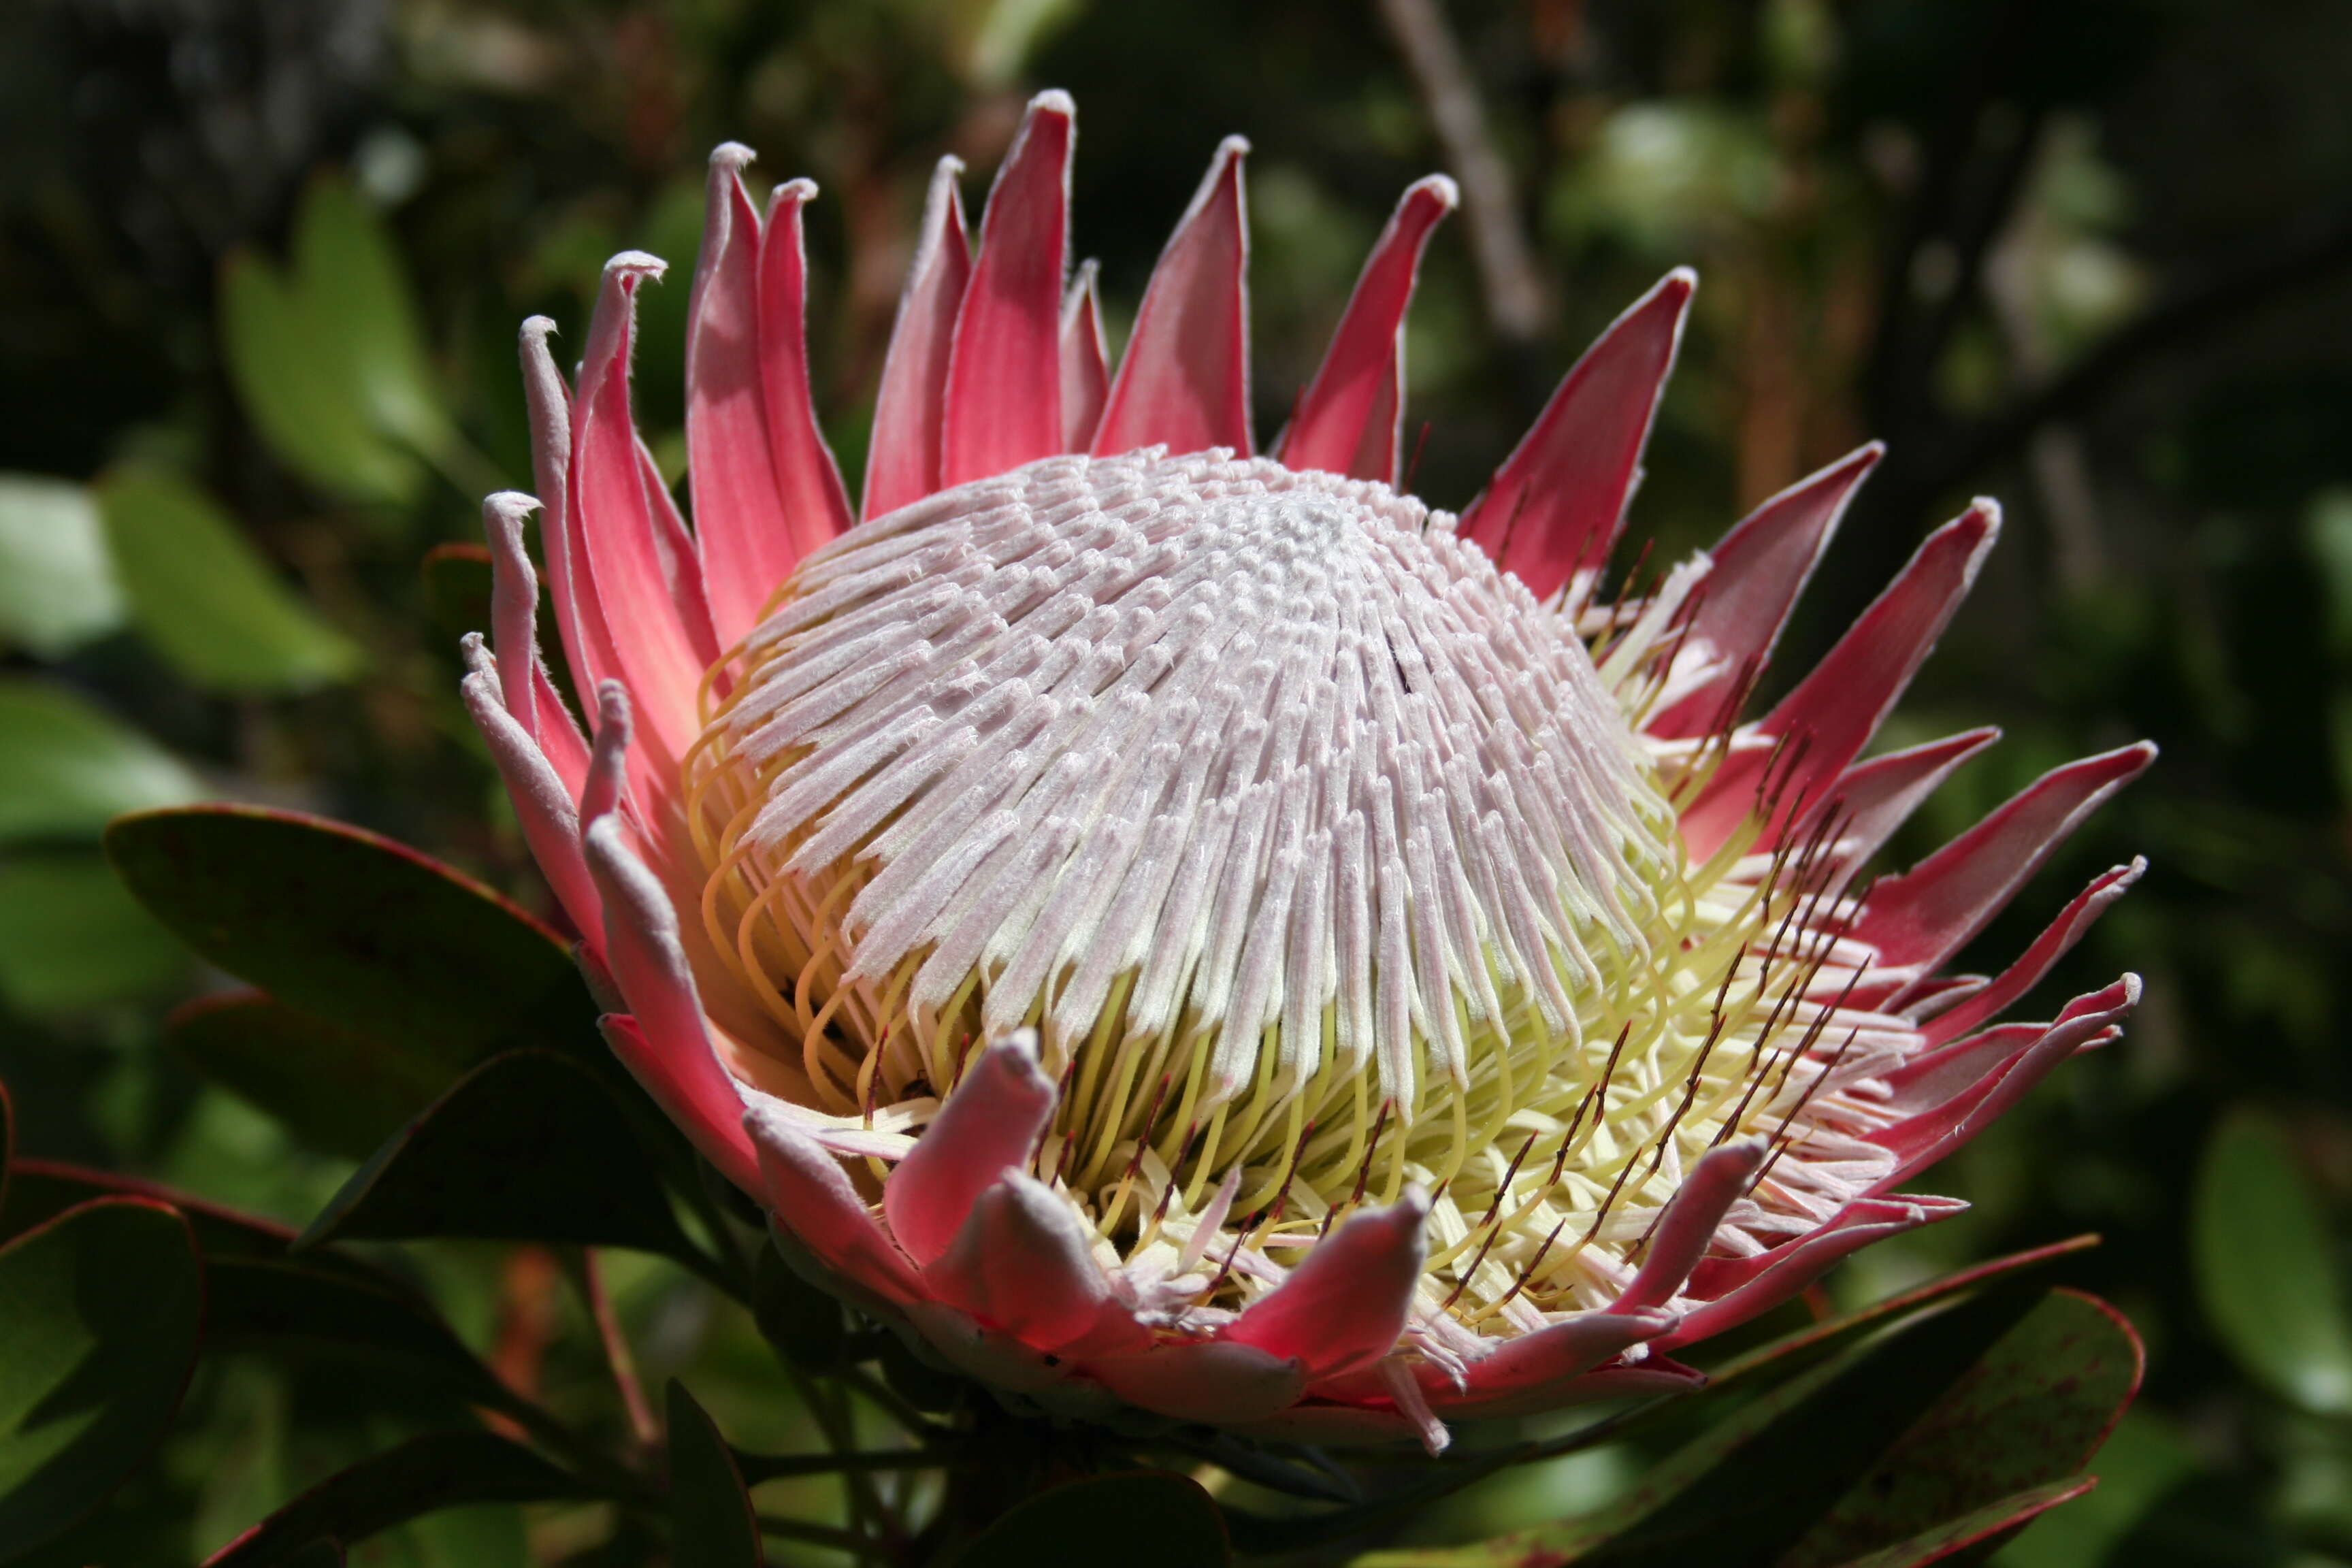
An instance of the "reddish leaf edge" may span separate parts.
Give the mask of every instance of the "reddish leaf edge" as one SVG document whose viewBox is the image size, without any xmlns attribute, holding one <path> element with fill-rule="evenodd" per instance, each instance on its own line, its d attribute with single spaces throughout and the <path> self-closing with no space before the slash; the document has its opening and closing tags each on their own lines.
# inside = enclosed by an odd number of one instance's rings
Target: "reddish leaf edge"
<svg viewBox="0 0 2352 1568">
<path fill-rule="evenodd" d="M 133 1200 L 176 1212 L 185 1224 L 191 1215 L 264 1233 L 289 1244 L 299 1232 L 282 1222 L 190 1195 L 144 1179 L 68 1162 L 29 1157 L 9 1163 L 10 1176 L 20 1172 L 33 1176 L 83 1184 L 101 1190 L 101 1196 L 86 1199 L 0 1241 L 0 1253 L 82 1208 L 97 1203 Z M 0 1224 L 5 1224 L 6 1192 L 0 1189 Z M 191 1235 L 201 1258 L 203 1248 L 191 1226 Z"/>
<path fill-rule="evenodd" d="M 2084 1233 L 2061 1241 L 2028 1249 L 1952 1272 L 1843 1315 L 1823 1321 L 1734 1357 L 1720 1365 L 1706 1369 L 1710 1392 L 1781 1359 L 1823 1344 L 1854 1330 L 1933 1304 L 1948 1296 L 2098 1247 L 2104 1239 L 2096 1233 Z M 2101 1300 L 2100 1306 L 2130 1329 L 2127 1321 Z M 2135 1331 L 2132 1340 L 2144 1363 L 2144 1350 Z"/>
<path fill-rule="evenodd" d="M 207 1306 L 204 1253 L 186 1214 L 173 1203 L 142 1194 L 112 1194 L 76 1203 L 46 1220 L 0 1242 L 0 1260 L 87 1213 L 108 1208 L 138 1207 L 163 1213 L 177 1221 L 195 1269 L 197 1299 L 197 1326 L 194 1342 L 172 1398 L 173 1416 L 165 1421 L 144 1450 L 116 1479 L 49 1540 L 53 1542 L 93 1517 L 125 1482 L 143 1468 L 171 1432 L 202 1356 Z M 38 1162 L 8 1162 L 15 1168 L 31 1167 Z"/>
<path fill-rule="evenodd" d="M 189 805 L 157 807 L 121 814 L 109 822 L 104 837 L 105 854 L 121 876 L 116 837 L 121 829 L 152 821 L 210 817 L 263 821 L 312 830 L 393 855 L 431 873 L 462 891 L 484 900 L 542 937 L 569 958 L 574 942 L 503 894 L 433 856 L 379 833 L 330 818 L 288 809 L 234 803 L 203 803 Z"/>
<path fill-rule="evenodd" d="M 1977 1510 L 1982 1521 L 1948 1540 L 1937 1542 L 1913 1556 L 1895 1556 L 1909 1543 L 1900 1543 L 1841 1563 L 1838 1568 L 1925 1568 L 1928 1564 L 1948 1561 L 1979 1547 L 2002 1542 L 2045 1512 L 2090 1492 L 2099 1484 L 2095 1476 L 2081 1476 L 2019 1491 Z"/>
</svg>

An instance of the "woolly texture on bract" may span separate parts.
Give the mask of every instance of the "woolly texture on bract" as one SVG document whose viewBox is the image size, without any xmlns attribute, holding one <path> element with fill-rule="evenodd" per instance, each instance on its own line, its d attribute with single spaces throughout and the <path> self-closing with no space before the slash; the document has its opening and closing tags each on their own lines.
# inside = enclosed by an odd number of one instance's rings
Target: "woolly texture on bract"
<svg viewBox="0 0 2352 1568">
<path fill-rule="evenodd" d="M 1067 288 L 1072 107 L 1050 92 L 1033 103 L 970 246 L 950 159 L 934 181 L 877 406 L 860 527 L 815 424 L 803 339 L 802 180 L 753 206 L 732 144 L 716 153 L 688 350 L 690 531 L 632 427 L 627 381 L 635 294 L 661 264 L 631 253 L 609 267 L 575 390 L 555 370 L 542 321 L 523 333 L 549 589 L 574 681 L 597 694 L 593 746 L 565 711 L 534 646 L 522 496 L 491 498 L 496 649 L 470 643 L 467 696 L 590 965 L 626 1006 L 604 1021 L 615 1050 L 720 1170 L 769 1205 L 788 1258 L 940 1356 L 1004 1390 L 1087 1415 L 1126 1408 L 1297 1436 L 1444 1438 L 1444 1419 L 1690 1383 L 1666 1352 L 1783 1301 L 1858 1246 L 1957 1211 L 1950 1200 L 1885 1194 L 1978 1131 L 2070 1053 L 2113 1038 L 2137 994 L 2129 976 L 2041 1026 L 1994 1026 L 2140 872 L 2137 862 L 2095 880 L 2007 973 L 1987 983 L 1937 973 L 2077 824 L 2153 754 L 2137 746 L 2058 769 L 1908 874 L 1864 883 L 1864 863 L 1988 732 L 1856 761 L 1965 593 L 1998 528 L 1989 502 L 1941 529 L 1821 664 L 1760 720 L 1738 713 L 1874 447 L 1775 496 L 1716 547 L 1609 604 L 1596 596 L 1695 283 L 1675 272 L 1604 333 L 1460 520 L 1397 492 L 1404 312 L 1423 245 L 1454 195 L 1441 177 L 1406 192 L 1273 457 L 1251 455 L 1243 142 L 1226 142 L 1163 255 L 1113 376 L 1087 268 Z"/>
</svg>

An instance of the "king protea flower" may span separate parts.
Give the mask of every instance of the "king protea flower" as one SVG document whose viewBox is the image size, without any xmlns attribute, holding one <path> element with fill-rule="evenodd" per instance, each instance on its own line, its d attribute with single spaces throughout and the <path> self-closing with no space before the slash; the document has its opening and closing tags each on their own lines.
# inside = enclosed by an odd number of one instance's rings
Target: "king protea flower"
<svg viewBox="0 0 2352 1568">
<path fill-rule="evenodd" d="M 1367 262 L 1321 368 L 1264 456 L 1250 426 L 1243 154 L 1227 141 L 1164 251 L 1114 375 L 1087 268 L 1069 265 L 1070 101 L 1052 91 L 1034 100 L 969 241 L 951 158 L 935 174 L 879 389 L 860 510 L 813 416 L 803 336 L 805 180 L 751 201 L 739 145 L 715 153 L 687 349 L 690 531 L 632 425 L 629 378 L 635 296 L 664 263 L 632 252 L 607 265 L 575 386 L 566 391 L 539 319 L 522 330 L 540 497 L 492 496 L 495 657 L 473 638 L 467 689 L 540 865 L 623 1007 L 604 1022 L 613 1047 L 716 1167 L 765 1205 L 794 1265 L 961 1370 L 1064 1414 L 1156 1415 L 1312 1439 L 1445 1435 L 1444 1422 L 1696 1382 L 1669 1353 L 1785 1300 L 1852 1251 L 1964 1206 L 1892 1190 L 1973 1136 L 2070 1054 L 2114 1038 L 2138 990 L 2128 975 L 2042 1025 L 1992 1025 L 2139 875 L 2139 862 L 2102 875 L 1997 979 L 1938 974 L 2075 824 L 2151 759 L 2144 744 L 2060 767 L 1907 874 L 1860 876 L 1892 831 L 1991 731 L 1856 760 L 1967 591 L 1999 524 L 1988 500 L 1937 531 L 1819 666 L 1760 719 L 1739 713 L 1790 606 L 1878 448 L 1868 447 L 1767 501 L 1717 545 L 1613 603 L 1598 592 L 1696 281 L 1672 273 L 1590 349 L 1483 494 L 1457 517 L 1398 490 L 1404 316 L 1425 239 L 1456 198 L 1443 176 L 1410 187 Z M 584 739 L 537 654 L 523 516 L 536 503 L 563 656 L 598 710 Z"/>
</svg>

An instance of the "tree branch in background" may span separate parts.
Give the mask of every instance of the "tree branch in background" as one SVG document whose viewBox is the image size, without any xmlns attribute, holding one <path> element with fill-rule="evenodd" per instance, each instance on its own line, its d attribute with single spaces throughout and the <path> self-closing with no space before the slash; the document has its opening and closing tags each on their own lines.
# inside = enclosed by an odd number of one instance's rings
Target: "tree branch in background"
<svg viewBox="0 0 2352 1568">
<path fill-rule="evenodd" d="M 1492 140 L 1480 91 L 1436 0 L 1378 0 L 1381 16 L 1420 93 L 1450 170 L 1461 187 L 1467 234 L 1494 329 L 1517 352 L 1540 342 L 1550 315 L 1550 297 L 1523 228 L 1512 172 Z"/>
<path fill-rule="evenodd" d="M 1922 472 L 1916 489 L 1931 494 L 1961 483 L 2023 447 L 2042 426 L 2086 414 L 2118 382 L 2153 359 L 2186 347 L 2225 325 L 2352 269 L 2352 216 L 2341 217 L 2275 254 L 2217 270 L 2202 279 L 2180 285 L 2044 386 L 2023 396 L 2003 413 L 1962 428 L 1943 459 Z"/>
</svg>

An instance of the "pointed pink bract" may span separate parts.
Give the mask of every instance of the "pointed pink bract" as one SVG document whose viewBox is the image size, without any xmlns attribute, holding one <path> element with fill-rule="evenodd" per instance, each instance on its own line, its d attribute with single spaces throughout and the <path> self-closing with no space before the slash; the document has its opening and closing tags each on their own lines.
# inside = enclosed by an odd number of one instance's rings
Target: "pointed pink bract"
<svg viewBox="0 0 2352 1568">
<path fill-rule="evenodd" d="M 1307 1364 L 1311 1381 L 1335 1377 L 1369 1364 L 1391 1351 L 1403 1330 L 1426 1249 L 1423 1234 L 1429 1201 L 1414 1187 L 1387 1209 L 1356 1211 L 1324 1237 L 1275 1290 L 1255 1301 L 1220 1332 L 1223 1342 L 1250 1345 L 1278 1357 L 1296 1357 Z"/>
<path fill-rule="evenodd" d="M 1074 109 L 1066 94 L 1050 90 L 1035 98 L 996 178 L 982 219 L 980 249 L 963 293 L 947 371 L 940 487 L 992 476 L 1060 449 L 1063 434 L 1059 393 L 1059 320 L 1068 249 L 1069 164 L 1075 143 Z"/>
<path fill-rule="evenodd" d="M 702 576 L 717 637 L 730 645 L 751 626 L 763 601 L 797 559 L 771 452 L 759 321 L 761 220 L 740 175 L 753 156 L 749 149 L 730 142 L 712 153 L 705 228 L 689 310 L 686 365 L 688 467 Z"/>
<path fill-rule="evenodd" d="M 1704 648 L 1724 667 L 1718 675 L 1690 691 L 1643 726 L 1648 733 L 1668 739 L 1705 733 L 1741 679 L 1764 668 L 1778 637 L 1859 486 L 1884 455 L 1884 446 L 1874 442 L 1766 500 L 1708 551 L 1709 568 L 1683 646 L 1687 649 Z"/>
<path fill-rule="evenodd" d="M 918 247 L 898 307 L 877 396 L 860 516 L 875 518 L 921 499 L 939 489 L 948 372 L 957 321 L 972 264 L 957 180 L 964 165 L 951 155 L 940 158 L 929 189 Z"/>
<path fill-rule="evenodd" d="M 1397 485 L 1401 458 L 1405 319 L 1428 238 L 1439 222 L 1459 204 L 1459 190 L 1446 175 L 1433 175 L 1410 185 L 1379 238 L 1360 276 L 1320 368 L 1302 396 L 1276 456 L 1292 468 L 1318 468 Z"/>
<path fill-rule="evenodd" d="M 1227 137 L 1154 269 L 1091 447 L 1098 455 L 1110 455 L 1156 444 L 1182 454 L 1222 446 L 1245 457 L 1251 453 L 1246 269 L 1248 244 L 1243 170 L 1247 141 Z"/>
<path fill-rule="evenodd" d="M 1060 328 L 1061 388 L 1064 450 L 1081 451 L 1088 448 L 1101 420 L 1108 393 L 1108 354 L 1097 294 L 1098 264 L 1091 259 L 1082 263 L 1065 298 Z"/>
<path fill-rule="evenodd" d="M 1696 283 L 1696 273 L 1678 268 L 1614 322 L 1568 374 L 1531 430 L 1496 472 L 1487 490 L 1464 512 L 1459 532 L 1484 547 L 1500 566 L 1516 573 L 1538 599 L 1547 599 L 1605 561 L 1639 476 L 1641 455 L 1675 353 Z"/>
<path fill-rule="evenodd" d="M 616 672 L 635 702 L 641 731 L 668 758 L 682 756 L 698 733 L 697 692 L 707 661 L 700 658 L 677 595 L 676 566 L 647 494 L 631 415 L 628 380 L 635 289 L 644 278 L 659 276 L 663 264 L 637 253 L 625 253 L 609 263 L 591 329 L 574 416 L 569 487 L 575 537 L 585 548 L 572 559 L 576 596 L 583 582 L 612 647 Z"/>
<path fill-rule="evenodd" d="M 1819 802 L 1824 787 L 1857 756 L 1899 697 L 1964 598 L 1998 532 L 2000 510 L 1990 500 L 1979 500 L 1965 514 L 1928 536 L 1898 576 L 1796 688 L 1755 728 L 1759 734 L 1792 750 L 1786 755 L 1762 746 L 1734 752 L 1682 817 L 1682 831 L 1695 858 L 1711 854 L 1756 807 L 1769 771 L 1778 800 L 1761 842 L 1777 843 L 1776 828 Z"/>
<path fill-rule="evenodd" d="M 836 462 L 818 426 L 812 401 L 805 332 L 806 272 L 801 209 L 816 194 L 815 184 L 804 179 L 787 182 L 773 192 L 760 247 L 757 302 L 761 379 L 771 457 L 783 511 L 779 521 L 793 563 L 838 536 L 851 525 L 851 510 Z M 781 574 L 770 582 L 741 584 L 737 596 L 750 599 L 752 616 L 783 580 Z"/>
<path fill-rule="evenodd" d="M 927 1266 L 948 1250 L 981 1194 L 994 1185 L 1006 1169 L 1025 1165 L 1050 1118 L 1055 1100 L 1054 1086 L 1037 1065 L 1034 1036 L 1019 1033 L 987 1047 L 974 1058 L 929 1127 L 884 1186 L 884 1206 L 894 1237 L 918 1264 Z"/>
</svg>

